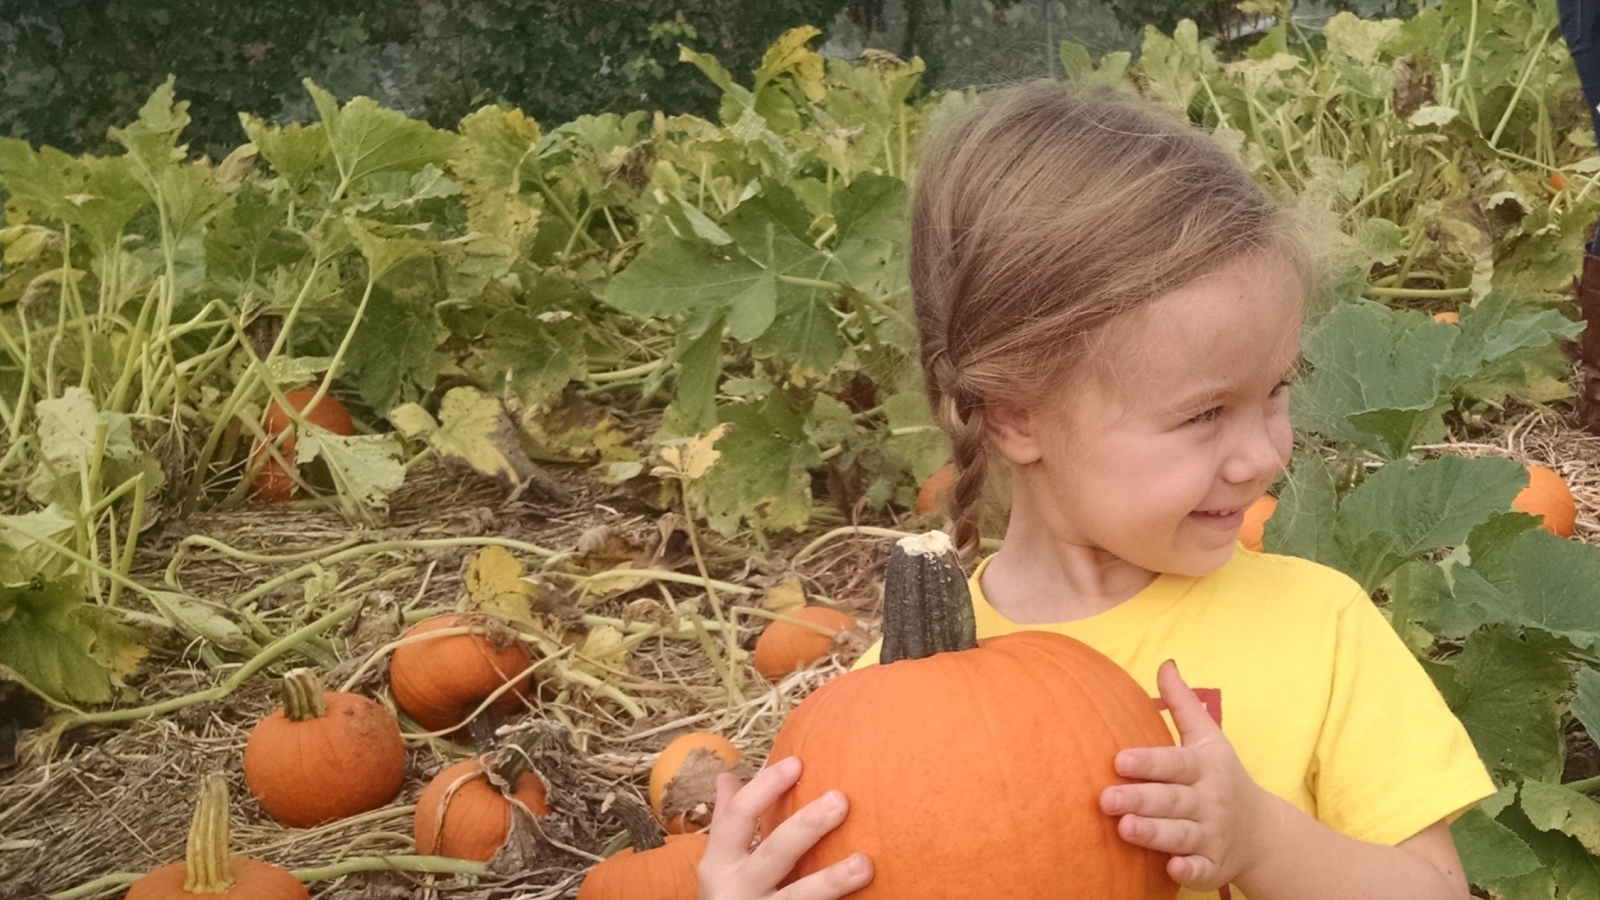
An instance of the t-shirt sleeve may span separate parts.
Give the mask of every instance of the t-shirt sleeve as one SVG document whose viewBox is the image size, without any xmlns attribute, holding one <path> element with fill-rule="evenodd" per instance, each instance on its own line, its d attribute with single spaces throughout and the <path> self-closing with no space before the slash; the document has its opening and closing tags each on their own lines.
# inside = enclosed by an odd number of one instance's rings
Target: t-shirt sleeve
<svg viewBox="0 0 1600 900">
<path fill-rule="evenodd" d="M 1494 792 L 1495 786 L 1462 724 L 1451 712 L 1434 684 L 1373 603 L 1362 593 L 1340 612 L 1331 697 L 1308 776 L 1319 820 L 1343 834 L 1372 843 L 1396 845 L 1442 819 L 1451 820 Z"/>
</svg>

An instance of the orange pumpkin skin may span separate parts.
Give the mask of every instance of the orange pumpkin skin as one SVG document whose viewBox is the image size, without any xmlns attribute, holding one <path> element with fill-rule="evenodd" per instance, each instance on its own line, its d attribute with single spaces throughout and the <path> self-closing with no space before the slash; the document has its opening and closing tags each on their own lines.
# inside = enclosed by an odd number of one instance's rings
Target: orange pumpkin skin
<svg viewBox="0 0 1600 900">
<path fill-rule="evenodd" d="M 709 835 L 701 833 L 667 835 L 665 846 L 637 852 L 631 847 L 620 850 L 591 869 L 580 886 L 576 900 L 696 900 L 698 893 L 697 867 L 706 850 Z"/>
<path fill-rule="evenodd" d="M 915 511 L 920 514 L 928 514 L 936 510 L 953 483 L 956 475 L 954 463 L 946 463 L 938 469 L 920 486 L 915 505 Z"/>
<path fill-rule="evenodd" d="M 1529 483 L 1513 501 L 1513 509 L 1541 518 L 1541 525 L 1545 530 L 1564 538 L 1571 538 L 1575 532 L 1576 510 L 1575 499 L 1563 479 L 1551 469 L 1536 465 L 1528 465 Z"/>
<path fill-rule="evenodd" d="M 1441 311 L 1432 316 L 1433 321 L 1442 323 L 1459 324 L 1460 318 L 1459 313 L 1455 311 Z"/>
<path fill-rule="evenodd" d="M 432 639 L 397 647 L 390 659 L 390 689 L 396 703 L 411 719 L 433 732 L 460 726 L 484 699 L 512 678 L 518 678 L 514 687 L 502 695 L 489 707 L 490 711 L 511 714 L 523 708 L 520 697 L 531 688 L 531 676 L 522 674 L 532 662 L 529 654 L 519 641 L 500 649 L 483 634 L 463 634 Z M 459 625 L 472 625 L 473 617 L 448 614 L 427 619 L 408 630 L 403 637 L 414 637 Z"/>
<path fill-rule="evenodd" d="M 1240 530 L 1238 540 L 1248 549 L 1259 552 L 1263 551 L 1264 530 L 1267 522 L 1275 511 L 1278 504 L 1277 498 L 1270 495 L 1265 495 L 1245 510 L 1244 522 Z"/>
<path fill-rule="evenodd" d="M 124 900 L 233 900 L 309 900 L 309 891 L 295 876 L 285 870 L 261 861 L 244 857 L 233 857 L 230 862 L 235 880 L 232 886 L 222 892 L 193 893 L 183 890 L 188 867 L 186 862 L 175 862 L 150 871 L 132 884 Z"/>
<path fill-rule="evenodd" d="M 488 862 L 509 837 L 512 820 L 511 801 L 490 783 L 478 758 L 458 762 L 444 769 L 429 782 L 418 799 L 414 814 L 414 833 L 418 853 Z M 536 773 L 524 772 L 518 776 L 514 796 L 536 816 L 547 816 L 550 811 L 544 784 Z M 440 806 L 445 807 L 441 827 Z"/>
<path fill-rule="evenodd" d="M 330 394 L 326 395 L 308 415 L 303 412 L 315 393 L 315 389 L 299 389 L 285 393 L 285 399 L 293 409 L 302 413 L 305 420 L 338 435 L 347 436 L 353 434 L 353 421 L 348 411 L 338 399 Z M 291 499 L 297 487 L 290 473 L 274 459 L 269 456 L 258 470 L 251 487 L 252 498 L 260 502 L 285 502 Z M 263 420 L 263 431 L 270 437 L 275 437 L 293 429 L 294 422 L 288 412 L 274 400 L 269 406 Z M 296 452 L 296 436 L 292 432 L 280 442 L 279 451 L 286 460 L 293 462 Z M 252 453 L 252 462 L 266 452 L 259 445 Z"/>
<path fill-rule="evenodd" d="M 1023 632 L 988 640 L 978 648 L 873 666 L 838 677 L 808 697 L 789 715 L 768 758 L 800 757 L 804 764 L 799 782 L 762 819 L 763 834 L 830 789 L 840 789 L 850 800 L 851 814 L 802 857 L 789 876 L 796 880 L 861 850 L 873 859 L 875 878 L 851 900 L 925 900 L 968 897 L 1029 898 L 1057 894 L 1101 900 L 1172 900 L 1179 888 L 1166 874 L 1167 855 L 1135 847 L 1117 835 L 1117 818 L 1099 810 L 1099 796 L 1106 787 L 1124 782 L 1113 770 L 1114 755 L 1124 748 L 1172 745 L 1172 738 L 1152 699 L 1116 664 L 1080 642 L 1053 633 Z M 907 852 L 932 846 L 939 852 Z"/>
<path fill-rule="evenodd" d="M 306 827 L 376 809 L 394 797 L 401 787 L 405 769 L 405 749 L 397 721 L 384 707 L 367 697 L 347 692 L 323 692 L 326 715 L 294 721 L 280 708 L 253 728 L 243 755 L 243 768 L 247 784 L 264 809 L 277 820 L 292 827 Z"/>
<path fill-rule="evenodd" d="M 770 680 L 777 680 L 791 673 L 797 668 L 808 666 L 826 657 L 833 647 L 833 640 L 829 637 L 803 627 L 775 620 L 766 627 L 758 638 L 753 651 L 752 662 L 757 672 Z M 806 606 L 785 614 L 793 618 L 837 631 L 847 630 L 856 626 L 855 620 L 846 613 L 824 607 Z"/>
<path fill-rule="evenodd" d="M 707 732 L 691 732 L 674 739 L 661 751 L 651 769 L 649 787 L 649 801 L 651 810 L 668 833 L 681 833 L 692 830 L 696 826 L 681 814 L 664 819 L 662 806 L 667 787 L 695 750 L 705 750 L 715 755 L 729 769 L 738 763 L 742 755 L 738 748 L 722 736 Z"/>
</svg>

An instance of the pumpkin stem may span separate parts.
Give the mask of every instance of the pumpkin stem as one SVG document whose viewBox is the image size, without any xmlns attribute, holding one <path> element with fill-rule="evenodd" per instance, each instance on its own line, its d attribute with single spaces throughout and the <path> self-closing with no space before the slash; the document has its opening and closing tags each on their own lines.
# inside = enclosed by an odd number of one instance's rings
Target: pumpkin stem
<svg viewBox="0 0 1600 900">
<path fill-rule="evenodd" d="M 950 537 L 942 531 L 931 532 L 902 538 L 892 550 L 885 575 L 883 642 L 880 652 L 880 664 L 928 657 L 938 653 L 967 650 L 977 646 L 976 627 L 970 591 Z"/>
<path fill-rule="evenodd" d="M 291 670 L 282 677 L 282 700 L 286 718 L 292 721 L 302 721 L 325 716 L 327 712 L 323 686 L 314 669 L 304 667 Z"/>
<path fill-rule="evenodd" d="M 642 806 L 630 800 L 618 798 L 610 809 L 624 825 L 631 838 L 631 844 L 635 851 L 641 852 L 665 846 L 665 839 L 662 830 L 650 813 Z"/>
<path fill-rule="evenodd" d="M 479 756 L 482 768 L 501 784 L 507 786 L 503 789 L 509 794 L 514 792 L 521 775 L 531 771 L 537 773 L 533 764 L 533 756 L 539 746 L 539 735 L 533 731 L 521 731 L 508 736 L 500 748 Z"/>
<path fill-rule="evenodd" d="M 230 856 L 229 798 L 226 778 L 218 772 L 204 777 L 186 844 L 186 876 L 183 890 L 188 893 L 224 893 L 235 883 Z"/>
</svg>

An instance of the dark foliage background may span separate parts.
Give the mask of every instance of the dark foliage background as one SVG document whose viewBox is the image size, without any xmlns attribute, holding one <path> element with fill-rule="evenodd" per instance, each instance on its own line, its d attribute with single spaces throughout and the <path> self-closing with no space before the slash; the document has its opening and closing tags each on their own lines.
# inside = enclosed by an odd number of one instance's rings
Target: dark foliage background
<svg viewBox="0 0 1600 900">
<path fill-rule="evenodd" d="M 309 76 L 344 99 L 361 93 L 443 128 L 482 103 L 501 101 L 521 107 L 543 122 L 566 122 L 580 115 L 645 108 L 715 116 L 717 89 L 677 57 L 680 43 L 715 55 L 735 74 L 753 71 L 770 41 L 795 24 L 833 22 L 846 0 L 280 0 L 264 4 L 229 0 L 0 0 L 0 133 L 74 152 L 108 150 L 107 128 L 126 123 L 169 73 L 177 74 L 179 95 L 190 102 L 192 148 L 215 154 L 243 141 L 236 113 L 247 110 L 274 121 L 309 119 L 314 114 L 300 80 Z"/>
</svg>

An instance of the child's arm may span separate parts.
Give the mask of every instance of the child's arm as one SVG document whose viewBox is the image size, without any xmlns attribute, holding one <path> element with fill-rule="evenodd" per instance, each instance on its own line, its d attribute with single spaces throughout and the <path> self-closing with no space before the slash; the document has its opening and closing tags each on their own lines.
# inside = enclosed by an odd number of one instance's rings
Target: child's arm
<svg viewBox="0 0 1600 900">
<path fill-rule="evenodd" d="M 1162 666 L 1157 682 L 1182 737 L 1182 747 L 1124 750 L 1115 761 L 1118 773 L 1147 783 L 1108 788 L 1101 796 L 1102 811 L 1120 816 L 1119 833 L 1131 843 L 1172 854 L 1167 873 L 1186 887 L 1204 892 L 1232 882 L 1254 900 L 1468 900 L 1470 892 L 1446 822 L 1440 821 L 1395 847 L 1366 843 L 1340 834 L 1257 785 L 1245 771 L 1228 740 L 1170 662 Z"/>
<path fill-rule="evenodd" d="M 741 789 L 735 775 L 723 774 L 717 779 L 717 798 L 706 851 L 698 868 L 700 900 L 836 900 L 869 884 L 874 873 L 869 858 L 859 853 L 778 889 L 801 855 L 843 821 L 849 807 L 844 795 L 834 790 L 806 805 L 751 849 L 760 816 L 797 781 L 801 770 L 800 760 L 790 757 L 764 768 Z"/>
</svg>

